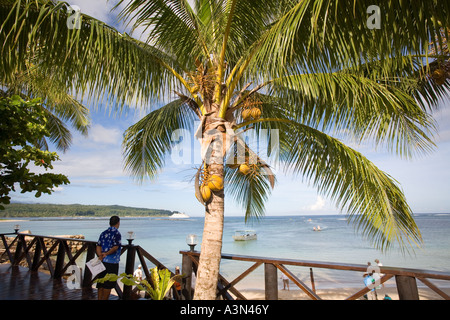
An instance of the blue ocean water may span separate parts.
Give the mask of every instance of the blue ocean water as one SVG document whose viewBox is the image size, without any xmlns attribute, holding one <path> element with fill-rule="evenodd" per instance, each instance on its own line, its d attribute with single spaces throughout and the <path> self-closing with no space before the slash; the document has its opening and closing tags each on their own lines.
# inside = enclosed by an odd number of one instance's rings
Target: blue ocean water
<svg viewBox="0 0 450 320">
<path fill-rule="evenodd" d="M 244 224 L 244 217 L 225 217 L 222 253 L 278 258 L 359 264 L 366 264 L 378 258 L 386 266 L 401 267 L 450 272 L 450 214 L 419 214 L 415 217 L 424 241 L 422 248 L 416 248 L 414 254 L 402 254 L 395 248 L 385 254 L 377 250 L 359 234 L 355 232 L 355 228 L 347 222 L 344 215 L 302 216 L 269 216 Z M 177 265 L 181 265 L 181 256 L 179 251 L 188 249 L 185 240 L 188 234 L 197 234 L 201 243 L 204 218 L 192 217 L 188 219 L 149 218 L 131 218 L 123 217 L 120 228 L 124 245 L 127 231 L 134 231 L 135 235 L 134 243 L 142 247 L 165 265 L 173 270 Z M 100 233 L 108 227 L 108 218 L 83 218 L 79 219 L 57 218 L 11 218 L 19 222 L 0 221 L 0 233 L 12 232 L 15 224 L 20 224 L 20 230 L 30 230 L 33 234 L 50 235 L 83 234 L 87 240 L 96 241 Z M 362 276 L 355 272 L 335 271 L 315 269 L 316 287 L 324 286 L 331 287 L 347 286 L 351 284 L 360 284 Z M 230 281 L 251 266 L 251 263 L 222 260 L 221 273 Z M 237 287 L 263 288 L 263 268 L 259 267 L 252 275 L 244 279 Z M 259 239 L 250 241 L 233 241 L 232 236 L 238 229 L 255 229 Z M 309 281 L 309 268 L 292 267 L 291 271 L 301 279 Z M 322 232 L 314 232 L 313 227 L 319 225 Z M 200 244 L 195 248 L 200 251 Z"/>
</svg>

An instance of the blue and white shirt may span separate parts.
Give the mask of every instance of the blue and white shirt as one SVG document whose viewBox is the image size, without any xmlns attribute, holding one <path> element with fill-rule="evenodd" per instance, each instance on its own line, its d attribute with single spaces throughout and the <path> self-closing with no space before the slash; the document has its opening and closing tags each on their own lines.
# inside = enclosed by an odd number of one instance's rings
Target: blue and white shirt
<svg viewBox="0 0 450 320">
<path fill-rule="evenodd" d="M 121 244 L 121 235 L 117 228 L 113 227 L 109 227 L 108 229 L 102 232 L 97 243 L 98 246 L 101 246 L 102 252 L 106 252 L 110 250 L 113 246 L 119 246 L 118 250 L 111 254 L 107 256 L 102 261 L 108 263 L 113 263 L 115 264 L 120 262 Z"/>
</svg>

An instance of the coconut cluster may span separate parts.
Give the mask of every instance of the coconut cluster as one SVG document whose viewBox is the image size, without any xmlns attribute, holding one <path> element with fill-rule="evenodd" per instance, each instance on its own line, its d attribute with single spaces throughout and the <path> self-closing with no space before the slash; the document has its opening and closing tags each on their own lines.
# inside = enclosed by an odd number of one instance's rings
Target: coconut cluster
<svg viewBox="0 0 450 320">
<path fill-rule="evenodd" d="M 212 174 L 212 175 L 209 174 L 209 170 L 207 167 L 203 170 L 202 175 L 202 182 L 200 186 L 200 194 L 204 203 L 208 202 L 211 198 L 213 192 L 219 191 L 223 189 L 223 180 L 220 176 Z"/>
<path fill-rule="evenodd" d="M 224 182 L 222 177 L 214 174 L 210 174 L 208 165 L 204 164 L 198 170 L 196 177 L 196 196 L 199 201 L 204 204 L 208 203 L 211 199 L 214 192 L 221 191 L 224 187 Z M 241 116 L 244 121 L 257 120 L 261 117 L 262 111 L 262 102 L 248 97 L 240 104 L 241 111 Z M 238 169 L 241 174 L 251 176 L 258 173 L 259 169 L 258 165 L 245 163 L 239 164 L 235 164 L 231 165 L 227 164 L 227 166 L 233 169 Z M 222 130 L 218 126 L 219 131 L 226 131 Z"/>
<path fill-rule="evenodd" d="M 260 118 L 261 114 L 261 110 L 262 102 L 260 101 L 254 100 L 247 98 L 243 103 L 241 109 L 242 107 L 242 110 L 241 115 L 244 121 L 251 120 L 251 119 L 256 120 Z"/>
<path fill-rule="evenodd" d="M 439 85 L 443 85 L 447 79 L 450 79 L 450 62 L 448 61 L 445 63 L 440 65 L 438 69 L 434 70 L 432 73 L 432 77 L 435 82 Z"/>
</svg>

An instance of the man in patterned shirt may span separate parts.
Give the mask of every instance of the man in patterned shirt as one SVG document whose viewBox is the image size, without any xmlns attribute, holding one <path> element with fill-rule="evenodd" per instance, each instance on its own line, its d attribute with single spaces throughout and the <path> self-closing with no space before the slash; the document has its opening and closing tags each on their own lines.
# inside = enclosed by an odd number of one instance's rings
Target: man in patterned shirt
<svg viewBox="0 0 450 320">
<path fill-rule="evenodd" d="M 121 235 L 118 229 L 120 225 L 120 218 L 117 216 L 112 216 L 109 223 L 110 227 L 106 230 L 102 232 L 97 243 L 96 252 L 100 260 L 101 260 L 107 269 L 98 275 L 98 278 L 103 278 L 107 274 L 111 273 L 118 274 L 121 248 Z M 97 283 L 98 293 L 98 300 L 108 300 L 112 288 L 114 288 L 116 283 L 112 281 L 107 281 L 103 283 Z"/>
</svg>

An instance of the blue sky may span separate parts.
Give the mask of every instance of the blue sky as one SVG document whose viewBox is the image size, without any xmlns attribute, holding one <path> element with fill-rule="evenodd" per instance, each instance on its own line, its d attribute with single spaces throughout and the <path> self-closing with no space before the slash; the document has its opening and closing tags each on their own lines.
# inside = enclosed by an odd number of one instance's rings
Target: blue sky
<svg viewBox="0 0 450 320">
<path fill-rule="evenodd" d="M 165 167 L 156 180 L 139 184 L 123 170 L 123 159 L 121 145 L 123 132 L 143 115 L 137 110 L 131 108 L 128 115 L 119 117 L 110 116 L 104 108 L 92 113 L 91 131 L 87 138 L 75 133 L 72 146 L 66 153 L 59 153 L 61 160 L 54 164 L 54 172 L 66 174 L 71 182 L 70 185 L 58 187 L 52 195 L 44 195 L 36 199 L 32 193 L 14 193 L 11 200 L 20 202 L 71 204 L 75 203 L 104 205 L 113 204 L 137 207 L 156 208 L 181 211 L 193 216 L 202 216 L 205 208 L 195 199 L 192 178 L 195 173 L 193 167 L 198 164 L 181 165 L 173 162 L 169 154 Z M 444 101 L 440 112 L 434 114 L 438 124 L 438 134 L 435 141 L 437 145 L 435 152 L 409 160 L 402 159 L 383 150 L 375 150 L 369 145 L 350 145 L 362 153 L 377 166 L 389 174 L 401 184 L 410 206 L 415 213 L 437 213 L 450 212 L 450 171 L 448 167 L 450 163 L 450 101 Z M 296 178 L 279 172 L 277 176 L 278 182 L 266 205 L 266 214 L 270 216 L 279 215 L 306 214 L 306 215 L 338 213 L 330 201 L 318 195 L 315 189 L 302 182 L 301 177 Z M 108 13 L 113 3 L 101 1 L 72 0 L 68 3 L 80 6 L 81 11 L 120 28 L 115 19 L 115 14 Z M 226 202 L 226 215 L 243 215 L 243 210 L 229 199 Z"/>
</svg>

